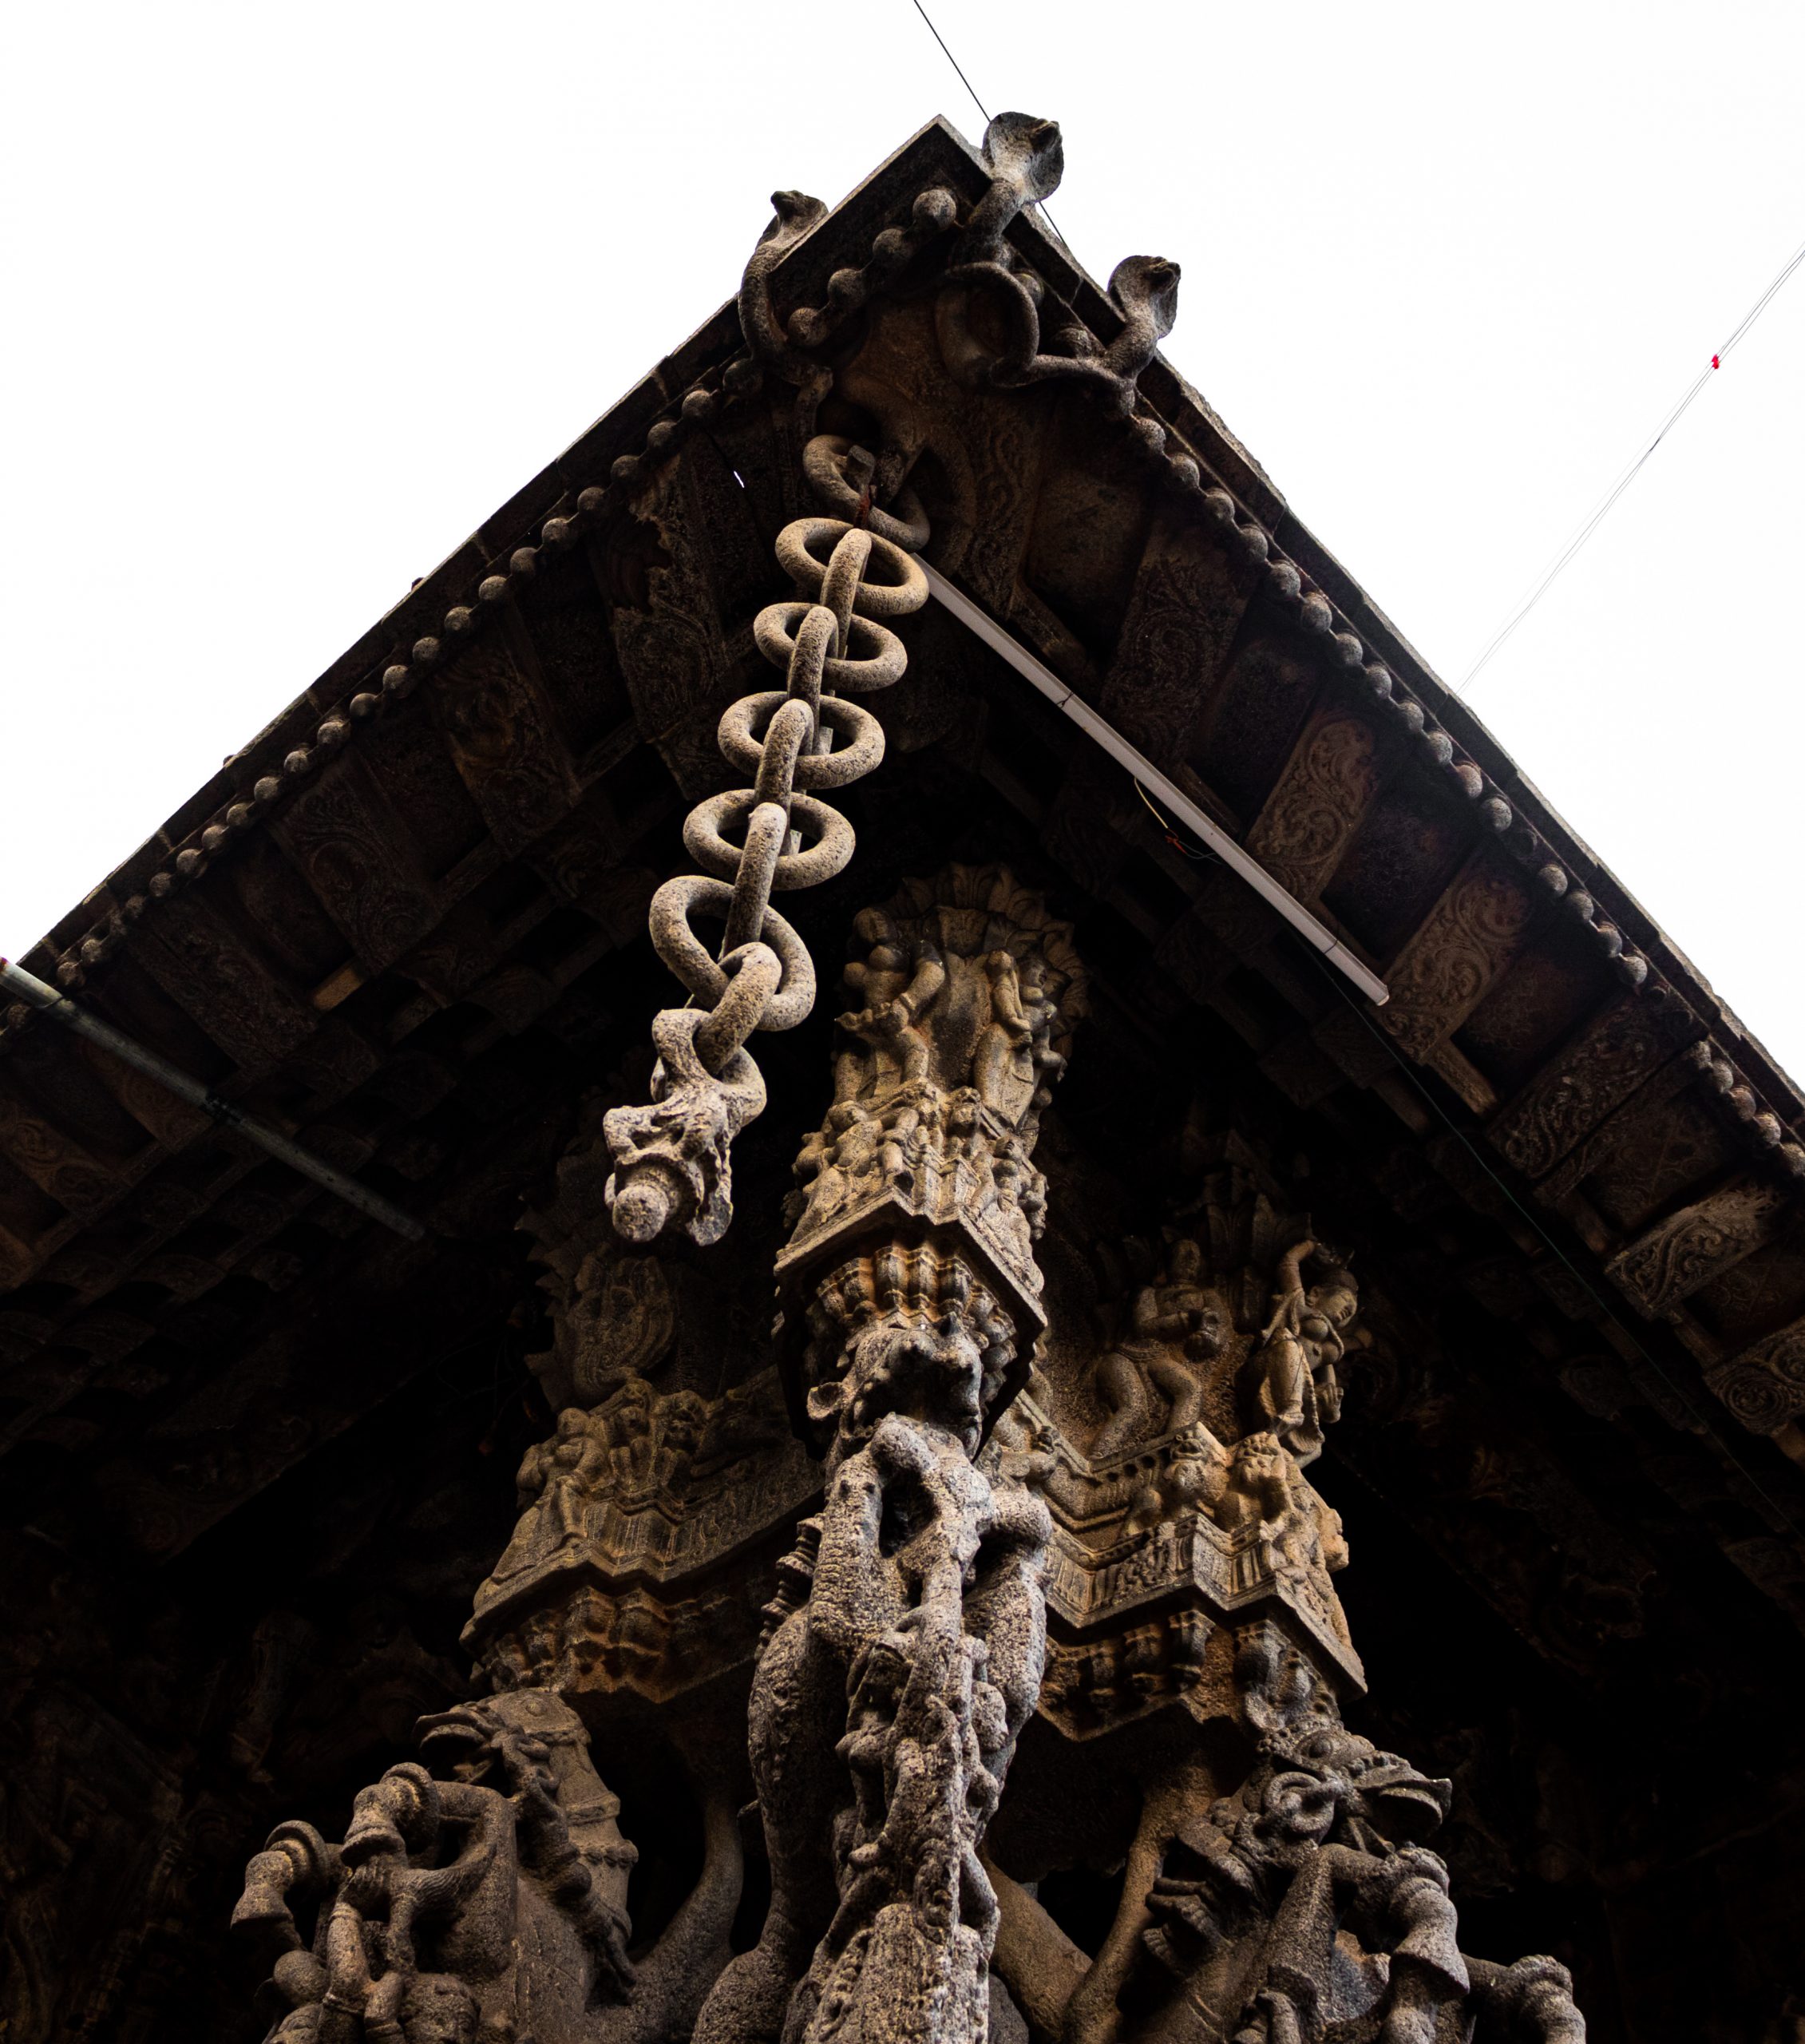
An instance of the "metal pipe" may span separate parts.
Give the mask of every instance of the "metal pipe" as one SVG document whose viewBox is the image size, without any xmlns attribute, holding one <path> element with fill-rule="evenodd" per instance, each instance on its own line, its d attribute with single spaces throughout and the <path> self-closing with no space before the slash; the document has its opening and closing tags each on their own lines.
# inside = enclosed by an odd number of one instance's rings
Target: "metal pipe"
<svg viewBox="0 0 1805 2044">
<path fill-rule="evenodd" d="M 932 596 L 1151 792 L 1158 794 L 1193 834 L 1376 1005 L 1388 1000 L 1388 988 L 1320 921 L 1276 881 L 1228 834 L 1071 687 L 936 569 L 924 561 L 923 565 Z"/>
<path fill-rule="evenodd" d="M 208 1088 L 73 1002 L 66 996 L 8 960 L 0 957 L 0 984 L 71 1031 L 100 1047 L 207 1115 L 217 1124 L 236 1130 L 254 1143 L 356 1209 L 410 1240 L 422 1240 L 427 1232 L 421 1222 L 297 1145 L 273 1127 L 248 1115 Z"/>
</svg>

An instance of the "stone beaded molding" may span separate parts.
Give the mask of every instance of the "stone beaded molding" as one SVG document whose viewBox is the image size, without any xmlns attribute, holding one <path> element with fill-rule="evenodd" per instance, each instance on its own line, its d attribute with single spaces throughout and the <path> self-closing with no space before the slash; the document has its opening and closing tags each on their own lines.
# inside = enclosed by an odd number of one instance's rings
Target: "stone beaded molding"
<svg viewBox="0 0 1805 2044">
<path fill-rule="evenodd" d="M 437 632 L 427 634 L 321 719 L 311 741 L 291 749 L 280 766 L 199 827 L 137 893 L 65 949 L 54 971 L 59 984 L 72 992 L 127 938 L 130 925 L 232 850 L 235 839 L 277 811 L 326 759 L 353 739 L 355 726 L 380 718 L 481 633 L 488 619 L 536 575 L 542 554 L 567 551 L 604 517 L 631 499 L 647 475 L 728 406 L 756 395 L 766 382 L 766 369 L 748 347 L 696 378 L 647 429 L 641 451 L 617 456 L 605 484 L 582 488 L 572 505 L 544 518 L 537 538 L 492 561 L 469 600 L 448 607 Z M 1498 786 L 1369 648 L 1344 613 L 1207 467 L 1201 456 L 1137 393 L 1135 410 L 1116 427 L 1177 496 L 1197 500 L 1251 568 L 1264 568 L 1265 594 L 1348 679 L 1394 716 L 1431 766 L 1446 774 L 1513 858 L 1589 932 L 1620 978 L 1635 992 L 1649 985 L 1652 963 L 1600 909 L 1597 898 Z M 789 342 L 815 349 L 887 288 L 920 253 L 960 224 L 956 196 L 936 184 L 912 200 L 908 227 L 887 225 L 873 236 L 865 264 L 831 272 L 823 305 L 794 308 L 784 325 Z M 1730 1077 L 1721 1087 L 1756 1148 L 1797 1180 L 1805 1181 L 1805 1150 L 1743 1075 L 1720 1057 Z M 0 1049 L 34 1020 L 31 1009 L 16 1004 L 0 1018 Z M 1046 293 L 1071 324 L 1088 325 L 1070 302 L 1045 285 Z M 786 256 L 830 216 L 825 212 L 784 245 Z M 1668 998 L 1684 998 L 1657 972 L 1657 987 Z"/>
</svg>

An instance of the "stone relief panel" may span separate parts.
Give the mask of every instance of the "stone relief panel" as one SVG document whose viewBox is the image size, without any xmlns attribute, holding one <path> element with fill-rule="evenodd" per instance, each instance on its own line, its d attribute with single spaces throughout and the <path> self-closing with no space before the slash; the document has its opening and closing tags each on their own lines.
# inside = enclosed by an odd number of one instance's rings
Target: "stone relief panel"
<svg viewBox="0 0 1805 2044">
<path fill-rule="evenodd" d="M 1288 1213 L 1241 1145 L 1221 1139 L 1196 1194 L 1156 1240 L 1130 1239 L 1067 1261 L 1047 1347 L 1026 1390 L 999 1423 L 994 1448 L 1001 1464 L 1044 1496 L 1055 1519 L 1048 1594 L 1054 1626 L 1041 1708 L 1072 1736 L 1089 1737 L 1177 1700 L 1201 1719 L 1226 1709 L 1224 1670 L 1233 1619 L 1266 1602 L 1282 1607 L 1340 1682 L 1359 1686 L 1361 1669 L 1330 1578 L 1348 1559 L 1338 1516 L 1304 1475 L 1338 1412 L 1348 1351 L 1360 1342 L 1357 1285 L 1342 1258 L 1316 1240 L 1306 1217 Z M 1085 1270 L 1088 1299 L 1069 1274 Z"/>
<path fill-rule="evenodd" d="M 809 1271 L 839 1245 L 879 1230 L 889 1218 L 914 1230 L 952 1227 L 1003 1312 L 1038 1326 L 1039 1281 L 1032 1248 L 1045 1223 L 1045 1182 L 1030 1161 L 1041 1114 L 1067 1062 L 1073 1026 L 1084 1010 L 1085 980 L 1064 926 L 1003 868 L 952 868 L 935 883 L 909 882 L 893 903 L 856 917 L 831 1108 L 797 1159 L 791 1238 L 778 1262 L 780 1277 Z"/>
</svg>

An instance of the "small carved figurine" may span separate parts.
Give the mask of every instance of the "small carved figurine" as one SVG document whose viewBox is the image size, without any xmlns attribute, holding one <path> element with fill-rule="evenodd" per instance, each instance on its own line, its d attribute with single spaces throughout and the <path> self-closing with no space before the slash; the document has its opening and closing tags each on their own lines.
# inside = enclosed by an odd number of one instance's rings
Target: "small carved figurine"
<svg viewBox="0 0 1805 2044">
<path fill-rule="evenodd" d="M 1225 1330 L 1222 1308 L 1204 1277 L 1201 1246 L 1193 1238 L 1181 1235 L 1172 1244 L 1166 1273 L 1136 1293 L 1131 1310 L 1133 1334 L 1101 1356 L 1095 1366 L 1094 1384 L 1110 1412 L 1090 1448 L 1093 1462 L 1108 1460 L 1148 1438 L 1154 1431 L 1155 1397 L 1165 1400 L 1167 1408 L 1162 1432 L 1176 1432 L 1194 1423 L 1200 1416 L 1204 1388 L 1196 1368 L 1219 1353 Z"/>
<path fill-rule="evenodd" d="M 1358 1309 L 1358 1293 L 1348 1271 L 1332 1262 L 1324 1278 L 1305 1289 L 1302 1267 L 1312 1257 L 1327 1259 L 1319 1244 L 1306 1239 L 1287 1250 L 1282 1258 L 1273 1310 L 1249 1365 L 1251 1400 L 1257 1422 L 1277 1435 L 1302 1464 L 1312 1460 L 1322 1450 L 1324 1428 L 1339 1416 L 1343 1392 L 1339 1366 L 1348 1347 L 1348 1331 Z"/>
<path fill-rule="evenodd" d="M 863 1004 L 838 1016 L 839 1027 L 870 1046 L 877 1056 L 879 1092 L 886 1091 L 890 1083 L 916 1083 L 928 1077 L 932 1051 L 930 1040 L 916 1024 L 947 983 L 944 964 L 938 950 L 928 939 L 907 939 L 887 910 L 871 907 L 854 918 L 854 930 L 866 948 L 863 961 L 855 958 L 844 969 L 848 988 Z M 837 1072 L 837 1093 L 842 1099 L 859 1089 L 862 1075 L 861 1061 L 842 1056 Z"/>
<path fill-rule="evenodd" d="M 493 1573 L 497 1580 L 519 1573 L 584 1539 L 596 1480 L 608 1466 L 608 1450 L 582 1409 L 571 1406 L 559 1414 L 553 1436 L 527 1449 L 516 1480 L 523 1517 Z"/>
</svg>

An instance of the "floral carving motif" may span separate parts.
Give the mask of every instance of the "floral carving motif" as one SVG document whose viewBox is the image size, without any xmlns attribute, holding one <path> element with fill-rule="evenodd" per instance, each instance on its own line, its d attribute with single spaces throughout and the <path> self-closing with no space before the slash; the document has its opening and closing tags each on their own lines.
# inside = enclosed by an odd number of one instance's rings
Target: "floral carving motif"
<svg viewBox="0 0 1805 2044">
<path fill-rule="evenodd" d="M 1379 784 L 1376 733 L 1369 721 L 1349 711 L 1332 709 L 1318 716 L 1306 730 L 1277 786 L 1249 833 L 1248 848 L 1281 885 L 1300 900 L 1312 900 L 1329 881 Z"/>
<path fill-rule="evenodd" d="M 1412 1056 L 1425 1057 L 1471 1014 L 1510 957 L 1533 917 L 1536 905 L 1529 889 L 1483 855 L 1470 862 L 1431 911 L 1387 974 L 1391 998 L 1379 1012 L 1380 1020 Z"/>
<path fill-rule="evenodd" d="M 1785 1195 L 1775 1186 L 1745 1180 L 1685 1206 L 1645 1234 L 1606 1265 L 1607 1272 L 1646 1312 L 1661 1313 L 1765 1242 L 1785 1205 Z"/>
<path fill-rule="evenodd" d="M 1574 1041 L 1547 1064 L 1492 1123 L 1490 1139 L 1507 1161 L 1533 1180 L 1544 1177 L 1569 1149 L 1702 1030 L 1683 1005 L 1651 988 L 1625 996 L 1589 1024 Z"/>
</svg>

